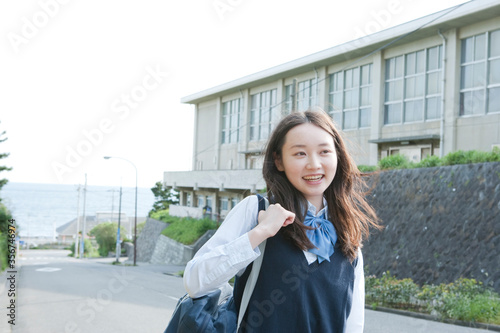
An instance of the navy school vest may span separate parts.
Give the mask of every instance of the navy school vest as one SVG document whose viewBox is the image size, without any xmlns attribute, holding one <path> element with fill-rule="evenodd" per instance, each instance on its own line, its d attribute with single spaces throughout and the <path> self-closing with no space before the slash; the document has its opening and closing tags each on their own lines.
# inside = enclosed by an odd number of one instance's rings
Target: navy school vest
<svg viewBox="0 0 500 333">
<path fill-rule="evenodd" d="M 320 264 L 316 261 L 309 265 L 303 252 L 283 236 L 281 231 L 273 237 L 268 239 L 260 272 L 246 312 L 239 331 L 249 333 L 257 332 L 274 333 L 279 332 L 320 333 L 330 333 L 345 332 L 345 325 L 351 309 L 354 280 L 354 270 L 357 263 L 357 259 L 352 263 L 343 255 L 337 243 L 334 254 L 330 257 L 330 262 L 324 261 Z M 250 264 L 242 275 L 236 279 L 234 287 L 234 297 L 237 310 L 239 309 L 244 288 L 253 264 Z"/>
</svg>

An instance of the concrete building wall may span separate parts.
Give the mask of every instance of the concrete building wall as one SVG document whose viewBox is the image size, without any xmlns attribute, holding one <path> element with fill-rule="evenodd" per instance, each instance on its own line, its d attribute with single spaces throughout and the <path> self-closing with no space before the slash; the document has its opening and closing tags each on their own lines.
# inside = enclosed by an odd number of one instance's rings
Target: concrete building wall
<svg viewBox="0 0 500 333">
<path fill-rule="evenodd" d="M 196 109 L 196 122 L 195 126 L 196 138 L 194 145 L 193 159 L 195 167 L 195 170 L 214 170 L 217 166 L 217 159 L 216 159 L 219 143 L 218 135 L 219 121 L 219 106 L 218 99 L 199 104 Z"/>
</svg>

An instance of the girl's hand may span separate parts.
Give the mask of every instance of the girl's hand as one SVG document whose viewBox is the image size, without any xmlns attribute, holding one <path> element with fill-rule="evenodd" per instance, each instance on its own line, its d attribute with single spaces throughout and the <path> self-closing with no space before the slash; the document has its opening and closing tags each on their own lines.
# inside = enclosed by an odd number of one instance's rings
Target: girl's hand
<svg viewBox="0 0 500 333">
<path fill-rule="evenodd" d="M 279 204 L 272 204 L 264 211 L 259 211 L 258 222 L 259 222 L 257 226 L 249 232 L 249 238 L 253 248 L 257 247 L 261 243 L 267 238 L 272 237 L 282 228 L 293 223 L 295 218 L 295 214 L 285 209 Z"/>
</svg>

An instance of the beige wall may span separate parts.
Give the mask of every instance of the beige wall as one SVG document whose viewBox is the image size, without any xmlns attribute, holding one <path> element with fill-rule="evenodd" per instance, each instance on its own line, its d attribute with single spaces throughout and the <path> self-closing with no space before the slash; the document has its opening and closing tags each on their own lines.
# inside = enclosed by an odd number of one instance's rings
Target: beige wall
<svg viewBox="0 0 500 333">
<path fill-rule="evenodd" d="M 217 168 L 217 162 L 219 135 L 218 130 L 220 121 L 219 118 L 219 110 L 218 101 L 217 100 L 199 104 L 196 109 L 195 128 L 196 137 L 195 139 L 193 153 L 193 170 L 212 170 Z"/>
</svg>

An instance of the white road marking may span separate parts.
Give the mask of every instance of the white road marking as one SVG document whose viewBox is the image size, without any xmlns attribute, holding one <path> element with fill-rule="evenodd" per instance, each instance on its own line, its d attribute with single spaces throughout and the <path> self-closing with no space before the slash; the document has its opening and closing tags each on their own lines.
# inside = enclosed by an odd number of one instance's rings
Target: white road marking
<svg viewBox="0 0 500 333">
<path fill-rule="evenodd" d="M 60 268 L 50 267 L 44 267 L 46 268 L 41 268 L 36 270 L 36 271 L 45 272 L 53 272 L 61 270 Z"/>
</svg>

